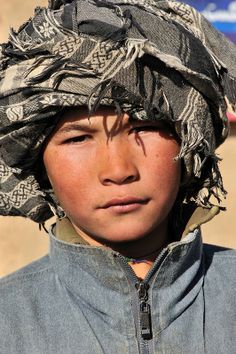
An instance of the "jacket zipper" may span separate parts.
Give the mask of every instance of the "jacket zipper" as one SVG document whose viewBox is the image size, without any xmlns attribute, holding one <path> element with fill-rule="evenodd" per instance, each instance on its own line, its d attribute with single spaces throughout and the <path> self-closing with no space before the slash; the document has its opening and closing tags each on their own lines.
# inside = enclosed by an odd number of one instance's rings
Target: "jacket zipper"
<svg viewBox="0 0 236 354">
<path fill-rule="evenodd" d="M 139 309 L 137 314 L 133 317 L 136 319 L 136 326 L 139 336 L 139 342 L 140 354 L 149 354 L 149 344 L 152 339 L 152 328 L 151 307 L 148 301 L 149 297 L 148 291 L 150 287 L 150 281 L 157 268 L 161 263 L 168 252 L 168 248 L 164 248 L 155 261 L 153 267 L 149 271 L 144 279 L 140 281 L 138 279 L 132 268 L 130 267 L 122 255 L 116 253 L 115 255 L 121 262 L 126 271 L 127 274 L 132 283 L 135 284 L 136 296 L 136 300 L 138 297 L 138 302 L 135 307 L 135 308 Z"/>
<path fill-rule="evenodd" d="M 150 306 L 147 301 L 148 301 L 148 294 L 149 284 L 145 283 L 142 281 L 135 284 L 136 288 L 138 292 L 138 295 L 140 303 L 139 310 L 140 308 L 140 324 L 141 336 L 144 340 L 148 340 L 152 339 L 152 335 L 151 316 L 151 311 Z"/>
</svg>

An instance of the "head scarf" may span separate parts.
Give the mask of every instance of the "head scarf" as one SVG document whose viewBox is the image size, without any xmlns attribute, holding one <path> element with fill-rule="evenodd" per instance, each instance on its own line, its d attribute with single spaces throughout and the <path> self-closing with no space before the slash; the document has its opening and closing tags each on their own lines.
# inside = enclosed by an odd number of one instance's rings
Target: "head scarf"
<svg viewBox="0 0 236 354">
<path fill-rule="evenodd" d="M 66 107 L 87 105 L 90 113 L 96 110 L 99 104 L 116 107 L 137 119 L 163 119 L 174 128 L 182 144 L 178 158 L 184 160 L 184 200 L 194 200 L 197 205 L 211 207 L 213 195 L 220 201 L 220 193 L 225 193 L 218 167 L 218 158 L 215 154 L 215 150 L 226 138 L 228 131 L 228 124 L 226 114 L 227 107 L 235 108 L 236 49 L 224 36 L 214 29 L 204 17 L 190 6 L 176 1 L 130 0 L 50 0 L 48 8 L 37 8 L 34 17 L 21 27 L 18 32 L 11 31 L 8 43 L 2 44 L 0 51 L 0 215 L 22 215 L 40 223 L 50 218 L 55 210 L 59 213 L 60 209 L 51 190 L 45 187 L 38 172 L 42 146 L 58 121 L 59 113 Z"/>
</svg>

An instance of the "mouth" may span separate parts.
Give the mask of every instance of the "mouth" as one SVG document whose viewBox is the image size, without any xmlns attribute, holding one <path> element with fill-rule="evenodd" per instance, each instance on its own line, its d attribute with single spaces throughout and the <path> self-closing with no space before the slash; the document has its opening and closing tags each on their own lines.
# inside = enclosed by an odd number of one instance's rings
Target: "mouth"
<svg viewBox="0 0 236 354">
<path fill-rule="evenodd" d="M 102 206 L 102 209 L 108 209 L 118 213 L 122 213 L 134 211 L 138 209 L 143 205 L 145 205 L 148 203 L 149 199 L 147 198 L 141 199 L 143 198 L 129 197 L 126 197 L 122 198 L 115 198 L 111 200 Z"/>
</svg>

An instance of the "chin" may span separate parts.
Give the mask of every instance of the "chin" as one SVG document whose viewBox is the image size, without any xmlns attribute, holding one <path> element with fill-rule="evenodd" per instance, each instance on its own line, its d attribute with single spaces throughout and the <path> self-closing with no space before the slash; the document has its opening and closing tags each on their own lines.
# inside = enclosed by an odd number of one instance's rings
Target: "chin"
<svg viewBox="0 0 236 354">
<path fill-rule="evenodd" d="M 106 243 L 113 243 L 113 244 L 134 242 L 142 239 L 149 235 L 151 232 L 151 230 L 140 230 L 140 227 L 136 230 L 132 229 L 133 230 L 127 230 L 127 228 L 119 230 L 118 231 L 116 227 L 116 230 L 111 231 L 101 235 L 94 235 L 93 238 L 94 238 L 101 242 Z"/>
</svg>

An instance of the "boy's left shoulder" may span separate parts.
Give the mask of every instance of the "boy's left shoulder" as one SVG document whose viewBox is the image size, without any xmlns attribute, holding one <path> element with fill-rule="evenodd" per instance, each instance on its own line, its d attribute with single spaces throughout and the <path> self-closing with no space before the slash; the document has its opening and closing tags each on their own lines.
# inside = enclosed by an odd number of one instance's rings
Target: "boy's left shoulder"
<svg viewBox="0 0 236 354">
<path fill-rule="evenodd" d="M 216 282 L 217 280 L 222 282 L 220 283 L 227 283 L 230 279 L 231 287 L 233 281 L 236 287 L 236 250 L 234 249 L 227 248 L 214 245 L 207 244 L 203 244 L 203 254 L 205 261 L 205 274 L 206 278 L 214 278 Z"/>
<path fill-rule="evenodd" d="M 203 246 L 203 251 L 204 255 L 208 258 L 213 259 L 216 261 L 222 260 L 224 258 L 229 259 L 227 260 L 231 259 L 231 261 L 235 261 L 236 263 L 236 249 L 229 248 L 215 245 L 204 243 Z"/>
</svg>

